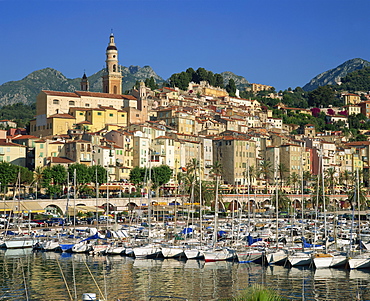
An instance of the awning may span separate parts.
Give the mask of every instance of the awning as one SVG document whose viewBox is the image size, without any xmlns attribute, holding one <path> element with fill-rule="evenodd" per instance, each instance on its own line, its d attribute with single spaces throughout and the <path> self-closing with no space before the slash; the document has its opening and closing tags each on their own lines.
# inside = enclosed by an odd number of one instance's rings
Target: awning
<svg viewBox="0 0 370 301">
<path fill-rule="evenodd" d="M 98 208 L 94 206 L 91 206 L 79 205 L 75 207 L 75 210 L 73 206 L 69 206 L 68 209 L 68 214 L 74 214 L 74 211 L 79 212 L 85 213 L 88 212 L 105 212 L 105 210 L 100 208 Z"/>
<path fill-rule="evenodd" d="M 0 211 L 13 211 L 13 213 L 28 213 L 28 212 L 32 213 L 36 213 L 45 212 L 45 209 L 36 201 L 21 201 L 11 200 L 13 201 L 8 201 L 1 203 L 0 201 Z"/>
</svg>

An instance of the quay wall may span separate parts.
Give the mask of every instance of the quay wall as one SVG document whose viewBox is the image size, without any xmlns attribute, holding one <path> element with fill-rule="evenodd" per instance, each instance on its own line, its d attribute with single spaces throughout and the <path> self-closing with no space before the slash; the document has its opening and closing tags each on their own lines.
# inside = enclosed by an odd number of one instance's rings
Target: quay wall
<svg viewBox="0 0 370 301">
<path fill-rule="evenodd" d="M 45 208 L 49 206 L 55 207 L 59 207 L 61 211 L 66 212 L 67 202 L 69 207 L 77 206 L 81 205 L 86 206 L 103 206 L 108 203 L 117 208 L 117 211 L 127 210 L 128 204 L 130 203 L 137 206 L 148 206 L 148 198 L 104 198 L 72 199 L 69 200 L 65 199 L 38 199 L 33 202 L 38 202 L 41 207 Z M 257 209 L 262 208 L 267 205 L 273 206 L 275 203 L 275 196 L 268 194 L 255 194 L 247 196 L 247 195 L 230 194 L 228 195 L 222 195 L 222 201 L 225 203 L 235 202 L 243 206 L 248 203 L 248 199 L 253 209 Z M 188 204 L 188 196 L 180 196 L 178 197 L 155 197 L 151 198 L 152 204 L 162 205 L 164 206 L 175 202 L 181 205 Z M 293 207 L 300 208 L 302 198 L 301 194 L 297 195 L 292 194 L 287 195 Z M 349 199 L 347 195 L 328 195 L 331 204 L 339 204 L 340 202 L 344 202 Z M 304 202 L 316 202 L 316 200 L 311 200 L 312 195 L 303 195 Z"/>
</svg>

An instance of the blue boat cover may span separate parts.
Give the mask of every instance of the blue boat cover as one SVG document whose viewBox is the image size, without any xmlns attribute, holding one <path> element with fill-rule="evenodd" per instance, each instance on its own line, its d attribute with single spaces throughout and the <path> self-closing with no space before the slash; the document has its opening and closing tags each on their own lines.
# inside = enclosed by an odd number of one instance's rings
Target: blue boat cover
<svg viewBox="0 0 370 301">
<path fill-rule="evenodd" d="M 184 228 L 181 233 L 184 234 L 192 233 L 193 231 L 193 229 L 191 228 Z"/>
<path fill-rule="evenodd" d="M 304 248 L 320 247 L 322 247 L 322 245 L 316 245 L 308 243 L 307 242 L 305 238 L 303 236 L 302 239 L 302 243 Z"/>
<path fill-rule="evenodd" d="M 251 236 L 249 235 L 247 236 L 248 240 L 248 245 L 250 246 L 254 243 L 260 241 L 262 241 L 262 238 L 257 238 L 255 239 Z"/>
</svg>

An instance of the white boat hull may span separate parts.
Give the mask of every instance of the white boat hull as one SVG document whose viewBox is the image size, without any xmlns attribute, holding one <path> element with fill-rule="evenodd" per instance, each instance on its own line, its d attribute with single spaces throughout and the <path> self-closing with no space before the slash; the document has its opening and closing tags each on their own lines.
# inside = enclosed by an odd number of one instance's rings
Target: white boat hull
<svg viewBox="0 0 370 301">
<path fill-rule="evenodd" d="M 288 260 L 292 267 L 293 266 L 309 266 L 312 262 L 311 254 L 307 253 L 300 252 L 290 255 L 288 255 Z"/>
<path fill-rule="evenodd" d="M 207 250 L 203 252 L 204 254 L 204 258 L 205 262 L 209 262 L 222 261 L 230 260 L 234 259 L 236 254 L 235 251 L 230 249 L 224 248 L 225 249 L 215 250 Z"/>
<path fill-rule="evenodd" d="M 193 248 L 189 249 L 185 249 L 185 251 L 184 252 L 187 259 L 199 259 L 204 258 L 204 254 L 202 249 L 198 248 Z"/>
<path fill-rule="evenodd" d="M 135 258 L 155 258 L 160 256 L 161 254 L 161 250 L 159 247 L 155 246 L 144 246 L 142 247 L 137 247 L 133 248 L 133 251 Z"/>
<path fill-rule="evenodd" d="M 274 251 L 270 252 L 267 256 L 267 260 L 268 264 L 284 265 L 286 263 L 288 256 L 286 252 L 282 250 L 277 250 L 279 251 Z"/>
<path fill-rule="evenodd" d="M 370 257 L 368 256 L 356 256 L 358 257 L 350 258 L 349 257 L 348 262 L 350 269 L 358 269 L 369 268 L 370 266 Z"/>
<path fill-rule="evenodd" d="M 244 263 L 261 261 L 262 263 L 264 259 L 264 252 L 256 250 L 242 250 L 240 251 L 236 251 L 237 258 L 239 263 Z"/>
<path fill-rule="evenodd" d="M 328 254 L 314 254 L 313 256 L 313 260 L 314 264 L 317 269 L 326 268 L 330 268 L 332 264 L 334 255 Z"/>
<path fill-rule="evenodd" d="M 183 248 L 179 247 L 162 247 L 161 250 L 162 254 L 164 258 L 172 258 L 184 256 L 184 252 Z"/>
<path fill-rule="evenodd" d="M 7 249 L 24 248 L 32 248 L 34 244 L 35 243 L 33 239 L 11 239 L 5 241 L 5 245 Z"/>
</svg>

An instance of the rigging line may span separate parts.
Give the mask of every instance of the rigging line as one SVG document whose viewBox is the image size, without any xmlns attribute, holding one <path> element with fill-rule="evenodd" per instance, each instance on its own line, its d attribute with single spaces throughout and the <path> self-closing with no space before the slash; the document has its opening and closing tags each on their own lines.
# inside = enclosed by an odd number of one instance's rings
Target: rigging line
<svg viewBox="0 0 370 301">
<path fill-rule="evenodd" d="M 100 295 L 103 296 L 105 295 L 102 292 L 91 271 L 87 264 L 86 260 L 84 260 L 84 262 L 88 271 L 94 282 L 98 290 Z M 104 300 L 106 300 L 105 298 L 104 296 Z"/>
<path fill-rule="evenodd" d="M 57 260 L 58 266 L 59 268 L 64 282 L 68 293 L 71 301 L 73 301 L 73 297 L 72 296 L 70 290 L 68 286 L 68 284 L 65 277 L 61 267 L 60 264 L 59 260 L 57 258 L 56 262 Z"/>
</svg>

